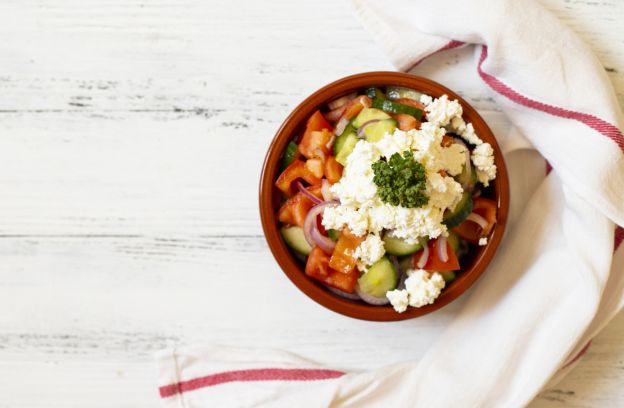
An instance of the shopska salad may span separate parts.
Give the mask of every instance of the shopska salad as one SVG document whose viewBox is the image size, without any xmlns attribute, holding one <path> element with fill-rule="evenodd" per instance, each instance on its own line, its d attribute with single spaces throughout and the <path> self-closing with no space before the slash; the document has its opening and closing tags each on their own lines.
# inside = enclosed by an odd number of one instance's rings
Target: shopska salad
<svg viewBox="0 0 624 408">
<path fill-rule="evenodd" d="M 376 305 L 391 304 L 398 313 L 404 312 L 408 306 L 419 307 L 433 303 L 445 287 L 461 272 L 462 260 L 469 256 L 472 248 L 485 245 L 497 219 L 497 204 L 481 195 L 496 176 L 492 146 L 476 136 L 473 125 L 462 120 L 462 105 L 444 95 L 436 99 L 408 88 L 388 87 L 384 91 L 373 86 L 360 94 L 352 93 L 328 103 L 327 109 L 314 112 L 308 120 L 303 134 L 288 144 L 282 156 L 283 171 L 274 184 L 284 194 L 284 201 L 277 213 L 284 240 L 305 264 L 305 274 L 322 283 L 338 295 Z"/>
</svg>

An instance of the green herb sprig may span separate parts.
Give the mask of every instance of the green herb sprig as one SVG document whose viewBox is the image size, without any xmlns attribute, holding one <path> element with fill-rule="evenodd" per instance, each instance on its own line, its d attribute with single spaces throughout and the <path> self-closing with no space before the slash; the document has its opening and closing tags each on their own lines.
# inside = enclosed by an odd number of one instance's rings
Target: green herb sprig
<svg viewBox="0 0 624 408">
<path fill-rule="evenodd" d="M 407 208 L 415 208 L 423 206 L 428 203 L 429 197 L 425 194 L 426 182 L 426 176 L 424 166 L 414 159 L 413 152 L 406 151 L 401 154 L 397 153 L 391 156 L 389 160 L 380 160 L 372 164 L 374 175 L 373 182 L 378 186 L 378 195 L 382 201 L 395 206 L 401 206 Z"/>
</svg>

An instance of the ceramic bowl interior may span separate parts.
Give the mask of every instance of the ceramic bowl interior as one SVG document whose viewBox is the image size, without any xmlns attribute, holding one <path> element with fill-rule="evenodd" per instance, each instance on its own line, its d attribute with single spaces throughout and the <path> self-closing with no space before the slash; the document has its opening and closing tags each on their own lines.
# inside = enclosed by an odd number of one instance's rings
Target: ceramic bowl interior
<svg viewBox="0 0 624 408">
<path fill-rule="evenodd" d="M 452 91 L 437 83 L 424 78 L 403 73 L 387 72 L 372 72 L 350 76 L 334 82 L 322 88 L 307 98 L 295 108 L 282 124 L 269 147 L 262 170 L 259 195 L 261 219 L 266 239 L 274 257 L 285 274 L 296 286 L 315 302 L 338 313 L 355 318 L 374 321 L 394 321 L 415 318 L 432 312 L 446 305 L 464 293 L 482 274 L 492 259 L 502 239 L 508 215 L 509 197 L 508 177 L 502 153 L 492 132 L 480 115 L 462 98 Z M 399 314 L 390 306 L 373 306 L 360 301 L 347 300 L 330 292 L 321 284 L 305 275 L 304 266 L 289 249 L 281 237 L 276 213 L 280 203 L 279 191 L 274 187 L 274 183 L 279 174 L 280 157 L 289 141 L 302 132 L 309 116 L 328 102 L 352 91 L 360 91 L 370 86 L 398 86 L 411 88 L 435 97 L 447 94 L 449 98 L 459 100 L 463 108 L 463 116 L 466 122 L 472 123 L 478 136 L 493 146 L 497 168 L 497 177 L 485 191 L 484 195 L 496 201 L 498 205 L 498 218 L 487 245 L 473 248 L 462 260 L 462 271 L 443 291 L 434 304 L 419 308 L 409 307 L 406 312 Z"/>
</svg>

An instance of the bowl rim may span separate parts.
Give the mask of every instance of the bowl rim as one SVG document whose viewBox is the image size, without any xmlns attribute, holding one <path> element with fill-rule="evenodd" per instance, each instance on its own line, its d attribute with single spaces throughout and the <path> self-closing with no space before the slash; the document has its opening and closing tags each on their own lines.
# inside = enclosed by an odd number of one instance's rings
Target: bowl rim
<svg viewBox="0 0 624 408">
<path fill-rule="evenodd" d="M 396 321 L 410 319 L 422 316 L 437 310 L 450 303 L 466 292 L 483 273 L 493 258 L 504 235 L 509 211 L 509 186 L 508 175 L 502 152 L 492 131 L 478 112 L 459 95 L 442 85 L 427 78 L 405 73 L 380 71 L 360 73 L 341 78 L 324 86 L 306 98 L 294 108 L 278 129 L 269 146 L 262 167 L 259 189 L 259 206 L 262 226 L 266 240 L 273 256 L 284 273 L 298 289 L 319 304 L 337 313 L 354 318 L 371 321 Z M 390 305 L 382 306 L 369 305 L 359 301 L 353 301 L 339 297 L 306 275 L 281 237 L 273 200 L 275 188 L 274 183 L 279 167 L 280 157 L 286 145 L 311 114 L 329 101 L 351 91 L 361 89 L 368 86 L 403 86 L 423 92 L 435 98 L 445 94 L 451 99 L 457 99 L 463 107 L 463 117 L 474 126 L 476 132 L 483 141 L 491 144 L 494 151 L 495 163 L 497 167 L 497 176 L 492 183 L 498 208 L 497 222 L 485 246 L 480 247 L 471 268 L 463 271 L 457 281 L 446 288 L 434 303 L 420 308 L 409 307 L 404 313 L 397 313 Z"/>
</svg>

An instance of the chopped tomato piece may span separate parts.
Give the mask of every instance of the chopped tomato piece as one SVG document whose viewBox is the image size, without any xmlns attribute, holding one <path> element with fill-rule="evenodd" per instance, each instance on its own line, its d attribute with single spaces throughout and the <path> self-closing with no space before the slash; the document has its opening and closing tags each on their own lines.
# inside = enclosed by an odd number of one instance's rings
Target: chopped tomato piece
<svg viewBox="0 0 624 408">
<path fill-rule="evenodd" d="M 397 123 L 400 130 L 406 131 L 418 128 L 420 128 L 420 123 L 414 116 L 406 114 L 395 114 L 393 116 Z"/>
<path fill-rule="evenodd" d="M 447 249 L 448 259 L 445 263 L 439 258 L 437 246 L 439 239 L 435 239 L 428 242 L 429 256 L 425 265 L 422 269 L 429 271 L 437 271 L 460 270 L 460 265 L 458 259 L 451 245 L 447 241 Z M 424 250 L 422 250 L 415 253 L 412 258 L 412 264 L 415 269 L 416 265 Z"/>
<path fill-rule="evenodd" d="M 448 147 L 455 143 L 455 141 L 453 137 L 446 135 L 445 134 L 442 138 L 441 146 L 444 147 Z"/>
<path fill-rule="evenodd" d="M 346 118 L 344 119 L 351 120 L 356 116 L 365 108 L 372 107 L 372 100 L 368 97 L 363 95 L 354 99 L 347 104 L 345 111 L 341 118 Z"/>
<path fill-rule="evenodd" d="M 320 111 L 317 110 L 308 120 L 304 134 L 298 146 L 300 153 L 307 158 L 311 158 L 317 156 L 316 149 L 321 149 L 323 153 L 328 154 L 329 150 L 326 146 L 330 140 L 333 134 L 332 127 L 327 121 Z"/>
<path fill-rule="evenodd" d="M 360 237 L 355 236 L 348 228 L 344 228 L 337 242 L 329 263 L 330 267 L 339 272 L 346 274 L 352 272 L 355 268 L 357 260 L 354 256 L 355 249 L 358 247 L 365 238 L 364 236 Z"/>
<path fill-rule="evenodd" d="M 341 179 L 343 170 L 343 166 L 339 163 L 337 161 L 334 156 L 329 156 L 325 163 L 325 175 L 329 183 L 333 184 L 337 182 Z"/>
<path fill-rule="evenodd" d="M 425 108 L 424 104 L 420 103 L 420 102 L 413 99 L 407 98 L 398 98 L 393 101 L 404 105 L 411 106 L 418 109 L 422 110 L 424 113 L 425 109 Z"/>
<path fill-rule="evenodd" d="M 282 173 L 275 182 L 277 188 L 289 197 L 296 193 L 293 184 L 297 179 L 302 179 L 312 185 L 320 185 L 321 181 L 321 178 L 316 176 L 308 169 L 303 161 L 299 160 L 294 160 Z"/>
<path fill-rule="evenodd" d="M 318 178 L 322 178 L 324 173 L 324 166 L 322 160 L 319 158 L 314 158 L 312 159 L 308 159 L 305 164 L 307 169 L 316 177 Z"/>
<path fill-rule="evenodd" d="M 359 273 L 355 268 L 349 274 L 341 273 L 332 269 L 329 265 L 329 255 L 325 254 L 320 248 L 315 246 L 312 250 L 308 257 L 305 269 L 305 274 L 321 282 L 345 292 L 352 293 L 356 285 Z"/>
<path fill-rule="evenodd" d="M 479 239 L 488 235 L 496 223 L 497 219 L 497 206 L 495 201 L 483 197 L 479 197 L 474 199 L 472 211 L 484 218 L 487 222 L 487 226 L 483 228 L 478 224 L 470 220 L 466 220 L 456 227 L 452 231 L 472 244 L 478 244 Z"/>
<path fill-rule="evenodd" d="M 314 205 L 314 203 L 302 193 L 300 192 L 287 200 L 280 208 L 278 212 L 278 220 L 283 223 L 291 225 L 296 225 L 302 227 L 304 226 L 304 222 L 307 214 Z"/>
</svg>

